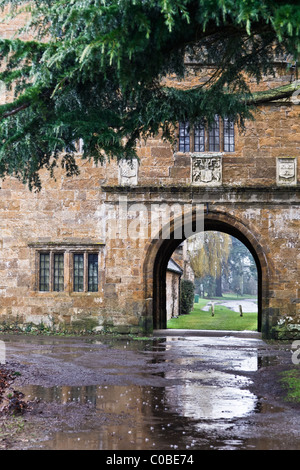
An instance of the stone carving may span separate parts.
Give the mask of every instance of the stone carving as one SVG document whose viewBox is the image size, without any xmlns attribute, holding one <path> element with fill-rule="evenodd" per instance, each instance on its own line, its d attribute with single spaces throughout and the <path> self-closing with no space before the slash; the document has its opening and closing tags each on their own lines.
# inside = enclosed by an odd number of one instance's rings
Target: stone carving
<svg viewBox="0 0 300 470">
<path fill-rule="evenodd" d="M 281 157 L 277 158 L 277 173 L 276 178 L 278 186 L 279 185 L 296 185 L 297 183 L 297 159 L 293 157 Z"/>
<path fill-rule="evenodd" d="M 138 181 L 138 163 L 137 159 L 130 160 L 126 160 L 124 159 L 119 162 L 119 184 L 125 186 L 132 186 L 137 185 Z"/>
<path fill-rule="evenodd" d="M 219 154 L 211 154 L 207 155 L 199 154 L 192 154 L 192 184 L 200 186 L 218 186 L 222 184 L 222 156 Z"/>
</svg>

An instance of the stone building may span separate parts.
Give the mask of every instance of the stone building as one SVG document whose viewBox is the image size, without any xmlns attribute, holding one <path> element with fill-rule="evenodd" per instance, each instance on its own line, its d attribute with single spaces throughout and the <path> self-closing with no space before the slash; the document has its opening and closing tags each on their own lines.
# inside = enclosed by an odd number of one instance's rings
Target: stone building
<svg viewBox="0 0 300 470">
<path fill-rule="evenodd" d="M 244 132 L 217 116 L 211 130 L 203 127 L 190 128 L 186 122 L 178 125 L 178 148 L 173 148 L 158 136 L 136 146 L 140 160 L 131 163 L 111 161 L 99 166 L 81 159 L 79 144 L 77 157 L 80 167 L 80 176 L 69 178 L 59 169 L 52 180 L 46 170 L 41 172 L 42 190 L 38 193 L 31 192 L 13 177 L 1 182 L 0 197 L 0 322 L 25 324 L 63 325 L 70 327 L 116 330 L 120 332 L 149 332 L 166 326 L 167 311 L 166 298 L 166 273 L 169 260 L 175 250 L 188 235 L 183 229 L 188 225 L 198 230 L 219 230 L 235 236 L 247 246 L 255 259 L 258 271 L 258 329 L 266 337 L 274 336 L 278 324 L 286 324 L 292 330 L 300 326 L 299 266 L 300 262 L 299 240 L 300 226 L 299 196 L 300 162 L 300 130 L 299 105 L 291 100 L 271 102 L 258 108 L 254 121 L 248 121 Z M 277 77 L 265 77 L 258 89 L 266 89 L 288 83 L 294 78 L 279 63 Z M 156 216 L 162 208 L 165 212 L 160 226 Z M 3 26 L 2 35 L 7 36 L 13 32 Z M 192 81 L 199 79 L 196 70 L 192 70 Z M 202 217 L 197 227 L 200 210 Z"/>
<path fill-rule="evenodd" d="M 176 248 L 168 262 L 166 274 L 166 300 L 167 320 L 180 315 L 180 287 L 181 279 L 189 280 L 194 283 L 195 277 L 190 262 L 186 241 L 184 241 Z"/>
<path fill-rule="evenodd" d="M 195 280 L 195 277 L 194 272 L 191 266 L 190 259 L 188 251 L 187 242 L 185 241 L 179 245 L 173 253 L 172 256 L 173 260 L 180 266 L 183 271 L 183 278 L 192 282 L 196 281 Z"/>
<path fill-rule="evenodd" d="M 174 317 L 180 316 L 180 285 L 183 272 L 182 268 L 171 258 L 170 259 L 167 266 L 166 277 L 166 301 L 167 317 L 167 321 Z"/>
</svg>

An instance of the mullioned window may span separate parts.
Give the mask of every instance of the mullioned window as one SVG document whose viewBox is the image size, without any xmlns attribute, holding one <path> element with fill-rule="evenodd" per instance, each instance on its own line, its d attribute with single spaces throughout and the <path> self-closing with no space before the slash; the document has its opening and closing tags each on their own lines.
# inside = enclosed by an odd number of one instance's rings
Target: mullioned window
<svg viewBox="0 0 300 470">
<path fill-rule="evenodd" d="M 216 115 L 212 124 L 208 127 L 201 121 L 191 127 L 188 121 L 182 122 L 179 123 L 179 129 L 178 150 L 183 153 L 194 152 L 200 153 L 201 152 L 235 152 L 235 142 L 234 123 L 228 118 L 221 119 L 218 115 Z"/>
</svg>

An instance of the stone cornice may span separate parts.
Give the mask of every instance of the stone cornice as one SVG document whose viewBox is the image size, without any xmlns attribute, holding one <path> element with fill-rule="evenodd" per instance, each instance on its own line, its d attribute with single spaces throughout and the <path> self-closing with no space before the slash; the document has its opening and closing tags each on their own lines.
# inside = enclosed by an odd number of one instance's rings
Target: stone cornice
<svg viewBox="0 0 300 470">
<path fill-rule="evenodd" d="M 278 187 L 274 186 L 270 187 L 228 187 L 224 185 L 219 187 L 180 186 L 123 186 L 106 186 L 104 185 L 100 187 L 107 195 L 110 200 L 112 196 L 126 195 L 131 200 L 135 199 L 147 201 L 153 201 L 159 198 L 176 200 L 183 199 L 184 201 L 191 200 L 202 202 L 231 203 L 261 203 L 300 204 L 300 186 L 294 186 Z"/>
<path fill-rule="evenodd" d="M 147 191 L 156 192 L 186 192 L 190 191 L 203 192 L 211 192 L 215 191 L 219 192 L 232 191 L 243 192 L 247 191 L 256 192 L 267 192 L 271 191 L 282 192 L 300 192 L 300 185 L 294 186 L 247 186 L 247 187 L 227 185 L 224 184 L 220 187 L 201 187 L 190 185 L 170 186 L 172 185 L 156 185 L 158 186 L 146 185 L 129 186 L 119 185 L 101 185 L 101 190 L 109 192 L 143 192 Z"/>
</svg>

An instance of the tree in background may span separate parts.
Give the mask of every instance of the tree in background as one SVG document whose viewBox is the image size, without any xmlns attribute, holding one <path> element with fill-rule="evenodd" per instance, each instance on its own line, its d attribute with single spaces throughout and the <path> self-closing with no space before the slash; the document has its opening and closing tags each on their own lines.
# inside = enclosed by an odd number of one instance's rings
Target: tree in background
<svg viewBox="0 0 300 470">
<path fill-rule="evenodd" d="M 188 240 L 188 249 L 190 258 L 191 266 L 194 272 L 196 278 L 202 278 L 205 290 L 208 292 L 209 296 L 213 296 L 222 297 L 222 276 L 227 270 L 228 260 L 230 253 L 231 245 L 232 241 L 230 236 L 221 232 L 207 231 L 198 234 Z"/>
<path fill-rule="evenodd" d="M 253 257 L 245 245 L 236 238 L 232 237 L 232 243 L 230 255 L 228 259 L 228 267 L 227 271 L 228 275 L 227 279 L 229 288 L 230 290 L 238 295 L 249 294 L 257 294 L 257 268 Z"/>
<path fill-rule="evenodd" d="M 196 279 L 195 284 L 196 292 L 202 295 L 206 293 L 209 298 L 216 297 L 222 297 L 223 291 L 232 292 L 238 295 L 249 294 L 253 295 L 257 293 L 257 270 L 255 262 L 251 254 L 246 246 L 236 238 L 221 232 L 206 231 L 198 234 L 188 239 L 188 248 L 191 265 Z"/>
<path fill-rule="evenodd" d="M 293 83 L 271 90 L 252 94 L 247 83 L 247 77 L 260 81 L 265 74 L 276 73 L 275 58 L 280 58 L 292 71 L 300 51 L 299 40 L 300 11 L 298 0 L 154 0 L 30 0 L 0 0 L 3 13 L 14 15 L 25 12 L 29 17 L 23 31 L 32 36 L 32 40 L 23 40 L 21 34 L 13 38 L 0 39 L 0 81 L 15 93 L 12 102 L 0 105 L 0 177 L 11 175 L 19 178 L 31 188 L 41 189 L 40 169 L 47 168 L 52 175 L 56 165 L 61 164 L 69 175 L 78 174 L 78 168 L 74 156 L 75 142 L 82 138 L 84 143 L 84 158 L 92 158 L 96 163 L 112 157 L 129 159 L 136 156 L 136 143 L 161 132 L 163 138 L 174 144 L 176 122 L 188 120 L 192 124 L 201 120 L 212 123 L 216 114 L 229 118 L 243 127 L 245 119 L 251 118 L 256 106 L 265 102 L 290 96 L 299 86 L 295 81 L 296 75 L 291 75 Z M 178 89 L 165 81 L 168 76 L 176 77 L 176 82 L 186 76 L 196 63 L 200 71 L 210 71 L 206 81 L 189 89 Z"/>
<path fill-rule="evenodd" d="M 194 284 L 192 281 L 183 279 L 181 280 L 180 289 L 180 313 L 183 314 L 189 314 L 191 311 L 193 307 L 194 303 Z"/>
</svg>

